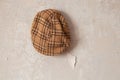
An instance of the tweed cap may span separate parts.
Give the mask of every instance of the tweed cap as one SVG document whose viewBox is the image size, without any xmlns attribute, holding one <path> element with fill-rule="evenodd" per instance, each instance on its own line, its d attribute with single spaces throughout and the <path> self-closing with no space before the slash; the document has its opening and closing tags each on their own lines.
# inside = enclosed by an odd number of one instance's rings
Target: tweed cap
<svg viewBox="0 0 120 80">
<path fill-rule="evenodd" d="M 48 9 L 38 12 L 34 19 L 32 24 L 31 35 L 32 42 L 34 47 L 38 52 L 43 54 L 45 55 L 52 56 L 60 54 L 64 51 L 69 47 L 70 47 L 71 40 L 70 37 L 70 31 L 67 23 L 64 17 L 60 12 L 60 11 L 52 9 Z"/>
</svg>

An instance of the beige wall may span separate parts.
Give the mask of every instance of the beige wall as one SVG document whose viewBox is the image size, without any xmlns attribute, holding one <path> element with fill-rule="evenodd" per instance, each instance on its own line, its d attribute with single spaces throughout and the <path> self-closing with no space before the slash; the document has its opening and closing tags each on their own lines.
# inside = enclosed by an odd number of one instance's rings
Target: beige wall
<svg viewBox="0 0 120 80">
<path fill-rule="evenodd" d="M 0 0 L 0 80 L 120 80 L 120 0 Z M 55 57 L 50 57 L 44 56 L 35 51 L 31 43 L 30 34 L 31 25 L 34 17 L 38 11 L 40 11 L 48 8 L 54 8 L 60 10 L 66 18 L 67 19 L 71 29 L 72 34 L 73 48 L 68 52 L 66 53 L 73 54 L 68 56 L 67 55 Z M 75 57 L 77 61 L 76 62 L 75 61 Z M 74 67 L 75 62 L 76 65 Z"/>
</svg>

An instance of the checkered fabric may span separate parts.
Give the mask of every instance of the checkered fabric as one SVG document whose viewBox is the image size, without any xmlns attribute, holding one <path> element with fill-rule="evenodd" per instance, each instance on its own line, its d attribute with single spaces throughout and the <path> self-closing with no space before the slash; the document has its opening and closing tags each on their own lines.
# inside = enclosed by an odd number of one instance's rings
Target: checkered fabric
<svg viewBox="0 0 120 80">
<path fill-rule="evenodd" d="M 65 19 L 62 14 L 58 11 L 53 9 L 48 9 L 44 10 L 40 12 L 38 12 L 34 19 L 33 24 L 32 22 L 31 36 L 32 42 L 35 49 L 39 52 L 45 55 L 52 56 L 60 54 L 64 51 L 69 47 L 70 47 L 71 40 L 70 39 L 70 34 L 69 30 L 70 31 Z"/>
</svg>

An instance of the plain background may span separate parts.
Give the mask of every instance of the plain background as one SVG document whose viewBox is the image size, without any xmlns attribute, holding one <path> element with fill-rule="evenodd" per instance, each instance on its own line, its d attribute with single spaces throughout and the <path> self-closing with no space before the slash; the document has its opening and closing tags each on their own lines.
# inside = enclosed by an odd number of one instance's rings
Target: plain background
<svg viewBox="0 0 120 80">
<path fill-rule="evenodd" d="M 0 0 L 0 80 L 120 80 L 120 0 Z M 74 68 L 71 66 L 67 56 L 66 55 L 55 57 L 49 57 L 38 53 L 33 47 L 31 43 L 31 38 L 30 34 L 31 26 L 34 16 L 40 11 L 48 8 L 53 8 L 61 11 L 63 15 L 65 15 L 66 19 L 68 22 L 71 30 L 72 40 L 73 45 L 72 46 L 71 50 L 66 53 L 68 53 L 72 54 L 77 57 L 77 63 L 75 67 Z"/>
</svg>

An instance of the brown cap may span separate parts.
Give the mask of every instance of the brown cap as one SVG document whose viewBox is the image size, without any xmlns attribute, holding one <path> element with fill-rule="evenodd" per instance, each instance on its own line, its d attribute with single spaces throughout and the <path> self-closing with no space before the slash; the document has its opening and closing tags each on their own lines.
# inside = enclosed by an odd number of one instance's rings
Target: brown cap
<svg viewBox="0 0 120 80">
<path fill-rule="evenodd" d="M 32 22 L 31 36 L 32 42 L 35 49 L 39 52 L 45 55 L 52 56 L 60 54 L 64 51 L 69 47 L 70 47 L 70 34 L 69 30 L 70 31 L 64 17 L 59 11 L 52 9 L 47 9 L 45 10 L 44 10 L 40 12 L 38 12 L 34 19 L 33 24 Z"/>
</svg>

